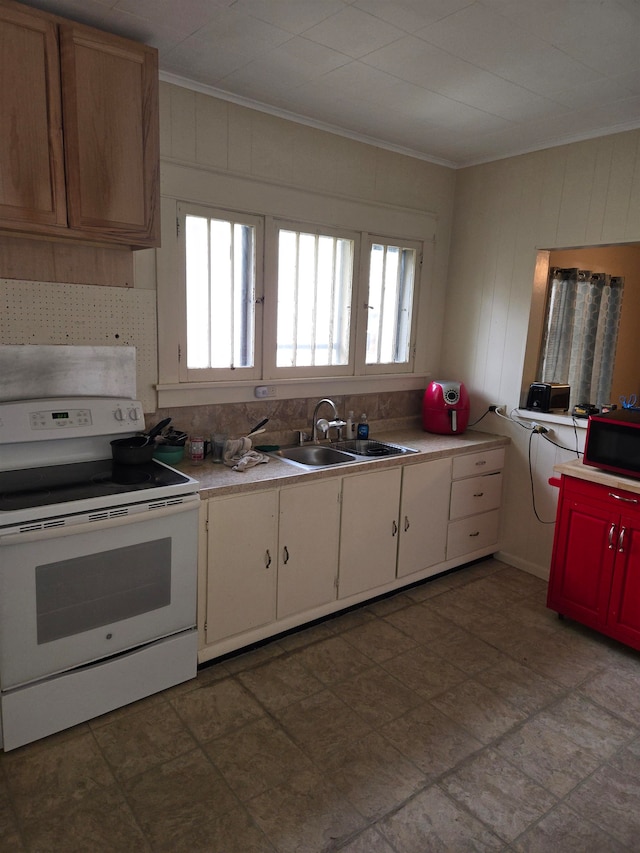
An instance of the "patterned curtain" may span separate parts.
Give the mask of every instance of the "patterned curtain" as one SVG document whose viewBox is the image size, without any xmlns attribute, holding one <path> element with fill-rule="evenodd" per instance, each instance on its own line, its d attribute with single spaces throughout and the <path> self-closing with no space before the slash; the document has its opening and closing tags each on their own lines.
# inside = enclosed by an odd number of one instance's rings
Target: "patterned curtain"
<svg viewBox="0 0 640 853">
<path fill-rule="evenodd" d="M 624 278 L 577 269 L 550 268 L 549 287 L 544 334 L 539 373 L 543 382 L 569 383 L 571 390 L 571 405 L 578 403 L 590 403 L 598 406 L 610 402 L 611 388 L 623 292 Z"/>
</svg>

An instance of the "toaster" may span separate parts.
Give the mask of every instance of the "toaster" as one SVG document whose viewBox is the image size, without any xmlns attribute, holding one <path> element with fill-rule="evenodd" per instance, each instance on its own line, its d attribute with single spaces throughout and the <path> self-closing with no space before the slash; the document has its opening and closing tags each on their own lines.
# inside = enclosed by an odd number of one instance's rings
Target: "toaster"
<svg viewBox="0 0 640 853">
<path fill-rule="evenodd" d="M 547 412 L 564 412 L 569 410 L 570 386 L 566 384 L 554 383 L 535 382 L 530 385 L 526 405 L 526 409 L 534 411 Z"/>
</svg>

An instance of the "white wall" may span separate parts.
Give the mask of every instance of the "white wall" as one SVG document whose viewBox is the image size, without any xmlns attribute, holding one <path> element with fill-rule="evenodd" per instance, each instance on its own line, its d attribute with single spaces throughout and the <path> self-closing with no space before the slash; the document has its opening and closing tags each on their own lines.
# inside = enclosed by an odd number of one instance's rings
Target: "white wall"
<svg viewBox="0 0 640 853">
<path fill-rule="evenodd" d="M 473 400 L 472 421 L 491 403 L 507 405 L 510 409 L 519 405 L 534 272 L 537 250 L 640 241 L 640 131 L 633 131 L 499 161 L 459 171 L 457 178 L 441 364 L 448 377 L 463 379 Z M 538 522 L 532 508 L 528 461 L 528 432 L 493 416 L 486 416 L 479 428 L 512 436 L 504 515 L 504 552 L 515 564 L 541 575 L 547 576 L 554 526 Z M 570 459 L 572 454 L 557 450 L 535 436 L 532 447 L 534 459 L 534 482 L 541 518 L 553 519 L 556 493 L 547 483 L 557 456 Z M 573 428 L 559 428 L 555 437 L 568 447 L 576 445 Z"/>
</svg>

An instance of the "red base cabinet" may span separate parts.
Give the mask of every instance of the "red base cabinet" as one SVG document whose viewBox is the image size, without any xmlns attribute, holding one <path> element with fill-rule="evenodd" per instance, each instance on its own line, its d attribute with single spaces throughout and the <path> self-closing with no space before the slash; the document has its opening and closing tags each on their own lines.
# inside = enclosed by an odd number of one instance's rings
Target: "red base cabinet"
<svg viewBox="0 0 640 853">
<path fill-rule="evenodd" d="M 571 477 L 562 476 L 547 602 L 549 608 L 640 650 L 640 495 Z"/>
</svg>

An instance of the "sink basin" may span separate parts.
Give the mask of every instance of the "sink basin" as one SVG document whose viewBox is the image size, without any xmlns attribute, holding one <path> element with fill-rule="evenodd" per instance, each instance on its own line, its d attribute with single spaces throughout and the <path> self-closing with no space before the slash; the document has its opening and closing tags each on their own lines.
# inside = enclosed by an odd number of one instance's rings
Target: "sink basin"
<svg viewBox="0 0 640 853">
<path fill-rule="evenodd" d="M 294 465 L 309 470 L 370 461 L 377 458 L 385 458 L 419 452 L 410 448 L 369 439 L 365 440 L 354 440 L 335 442 L 331 445 L 318 445 L 310 444 L 279 449 L 268 454 Z"/>
<path fill-rule="evenodd" d="M 333 443 L 332 447 L 344 451 L 369 458 L 376 458 L 402 455 L 419 452 L 417 450 L 371 439 L 352 439 Z"/>
<path fill-rule="evenodd" d="M 357 462 L 357 456 L 351 453 L 325 445 L 305 445 L 281 449 L 270 454 L 289 462 L 307 467 L 318 468 Z"/>
</svg>

